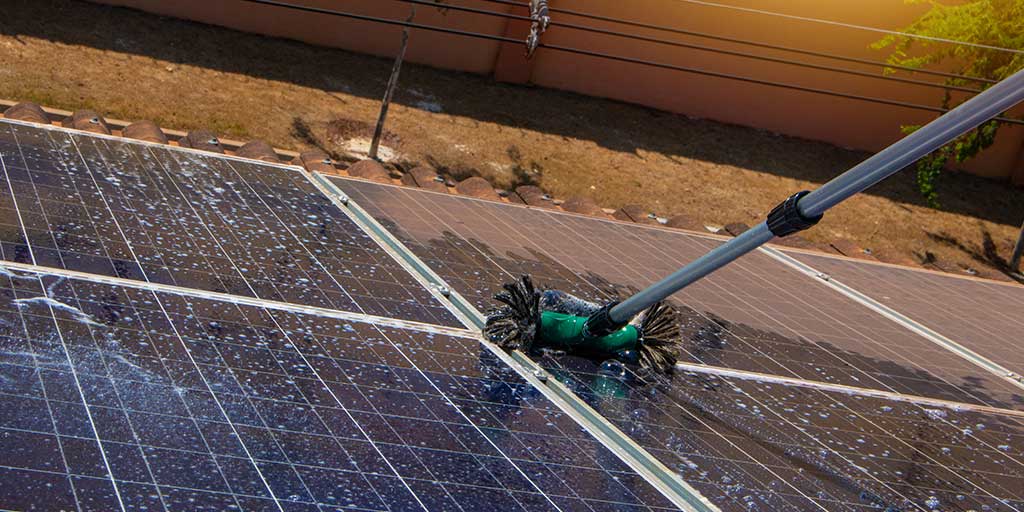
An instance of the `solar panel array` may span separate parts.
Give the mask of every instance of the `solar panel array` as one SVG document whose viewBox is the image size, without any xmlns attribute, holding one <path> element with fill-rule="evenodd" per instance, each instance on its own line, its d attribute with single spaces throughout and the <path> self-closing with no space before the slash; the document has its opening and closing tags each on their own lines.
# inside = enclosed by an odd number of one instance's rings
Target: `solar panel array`
<svg viewBox="0 0 1024 512">
<path fill-rule="evenodd" d="M 911 395 L 905 400 L 883 400 L 863 394 L 841 394 L 812 386 L 801 388 L 703 373 L 678 373 L 668 381 L 641 385 L 629 380 L 629 371 L 612 362 L 599 362 L 546 353 L 537 361 L 569 385 L 600 413 L 723 509 L 1024 510 L 1024 429 L 1018 412 L 1024 407 L 1021 389 L 761 253 L 753 253 L 673 297 L 684 313 L 687 347 L 683 360 L 724 368 Z M 333 182 L 392 232 L 457 291 L 481 309 L 494 305 L 488 298 L 504 283 L 525 272 L 543 284 L 597 301 L 648 284 L 722 242 L 715 239 L 567 214 L 337 178 Z M 937 408 L 913 395 L 964 404 Z M 972 404 L 1004 409 L 984 412 L 966 412 Z"/>
<path fill-rule="evenodd" d="M 462 326 L 444 304 L 295 168 L 5 121 L 0 124 L 0 257 L 0 382 L 0 509 L 412 510 L 657 510 L 674 508 L 672 502 Z M 756 252 L 673 298 L 683 312 L 688 370 L 663 379 L 640 379 L 620 363 L 583 359 L 547 351 L 532 357 L 612 425 L 724 510 L 1024 510 L 1024 402 L 1021 389 L 767 256 Z M 720 243 L 721 239 L 352 180 L 332 180 L 473 305 L 485 311 L 499 285 L 524 272 L 553 287 L 598 301 L 642 287 Z M 1024 300 L 1019 288 L 813 256 L 796 256 L 878 299 L 1016 370 L 1016 353 L 995 338 L 1012 338 L 1018 323 L 1006 308 Z M 953 291 L 945 305 L 926 300 L 939 289 Z M 835 392 L 836 384 L 888 393 Z M 965 330 L 949 313 L 969 314 Z M 761 376 L 801 380 L 799 387 Z"/>
<path fill-rule="evenodd" d="M 2 255 L 0 277 L 0 509 L 151 510 L 480 510 L 652 510 L 672 508 L 671 502 L 479 342 L 476 333 L 458 327 L 454 316 L 297 170 L 4 121 L 0 125 L 0 156 L 5 186 L 0 188 Z"/>
</svg>

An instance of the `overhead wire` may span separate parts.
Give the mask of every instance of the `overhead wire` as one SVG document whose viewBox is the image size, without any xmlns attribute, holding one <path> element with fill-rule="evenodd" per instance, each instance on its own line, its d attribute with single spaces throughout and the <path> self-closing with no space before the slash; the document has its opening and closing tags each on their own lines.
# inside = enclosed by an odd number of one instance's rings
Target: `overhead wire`
<svg viewBox="0 0 1024 512">
<path fill-rule="evenodd" d="M 665 45 L 776 63 L 888 81 L 898 82 L 927 87 L 971 93 L 979 93 L 980 89 L 970 87 L 950 85 L 914 79 L 883 75 L 864 71 L 811 63 L 776 57 L 755 54 L 645 36 L 560 21 L 552 20 L 549 26 L 558 26 L 564 28 Z M 498 12 L 464 6 L 449 5 L 445 4 L 444 8 L 459 11 L 505 18 L 529 21 L 529 16 Z M 420 5 L 438 5 L 430 0 L 394 0 L 400 2 Z"/>
<path fill-rule="evenodd" d="M 766 10 L 713 2 L 705 0 L 676 0 L 674 1 L 727 9 L 802 21 L 862 30 L 915 39 L 973 47 L 1016 54 L 1024 54 L 1024 50 L 1020 50 L 984 44 L 967 42 L 953 39 L 922 35 L 836 21 L 776 12 Z"/>
<path fill-rule="evenodd" d="M 634 27 L 733 43 L 829 59 L 893 69 L 910 72 L 983 83 L 995 84 L 997 80 L 921 68 L 890 63 L 883 61 L 846 56 L 842 55 L 756 41 L 696 31 L 617 18 L 567 9 L 551 7 L 550 11 L 554 13 L 565 14 L 582 18 Z M 491 3 L 516 6 L 523 6 L 517 0 L 479 0 Z"/>
<path fill-rule="evenodd" d="M 540 47 L 555 51 L 599 58 L 653 67 L 774 87 L 881 104 L 938 113 L 947 113 L 949 109 L 894 100 L 878 98 L 765 80 L 742 76 L 622 56 L 612 55 L 590 50 L 580 49 L 565 46 L 542 43 Z M 387 18 L 383 18 L 316 7 L 292 4 L 277 0 L 241 0 L 250 3 L 280 7 L 295 10 L 335 16 L 358 20 L 462 36 L 515 44 L 524 44 L 520 39 L 475 32 Z M 1003 117 L 994 118 L 1005 123 L 1024 125 L 1024 120 L 1020 120 Z"/>
</svg>

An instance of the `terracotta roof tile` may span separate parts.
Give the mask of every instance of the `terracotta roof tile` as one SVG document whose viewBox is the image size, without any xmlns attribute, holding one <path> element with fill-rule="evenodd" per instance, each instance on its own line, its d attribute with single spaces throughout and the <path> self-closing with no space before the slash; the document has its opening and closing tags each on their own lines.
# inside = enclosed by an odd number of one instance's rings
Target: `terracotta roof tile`
<svg viewBox="0 0 1024 512">
<path fill-rule="evenodd" d="M 235 151 L 236 155 L 242 157 L 264 161 L 274 163 L 279 163 L 280 159 L 272 146 L 264 141 L 258 139 L 247 142 Z"/>
<path fill-rule="evenodd" d="M 893 264 L 908 266 L 921 266 L 920 263 L 903 254 L 894 252 L 884 249 L 877 249 L 872 251 L 872 256 L 880 261 Z"/>
<path fill-rule="evenodd" d="M 750 229 L 750 226 L 745 223 L 740 222 L 728 223 L 724 228 L 723 228 L 725 232 L 733 236 L 738 236 L 744 232 Z"/>
<path fill-rule="evenodd" d="M 576 213 L 599 216 L 605 216 L 604 212 L 600 206 L 591 198 L 583 196 L 574 196 L 569 198 L 561 205 L 563 210 Z"/>
<path fill-rule="evenodd" d="M 164 133 L 155 122 L 148 120 L 143 120 L 132 123 L 122 130 L 122 135 L 127 138 L 163 144 L 168 144 L 168 139 Z"/>
<path fill-rule="evenodd" d="M 355 163 L 348 167 L 347 171 L 349 175 L 378 182 L 391 183 L 390 173 L 378 162 L 373 160 L 367 159 Z"/>
<path fill-rule="evenodd" d="M 78 110 L 62 121 L 63 126 L 89 132 L 109 135 L 111 132 L 103 117 L 94 111 L 88 110 Z"/>
<path fill-rule="evenodd" d="M 869 259 L 874 260 L 874 257 L 865 252 L 863 248 L 853 241 L 845 238 L 841 238 L 832 241 L 830 244 L 831 247 L 841 254 L 849 257 L 863 259 Z"/>
<path fill-rule="evenodd" d="M 22 102 L 7 108 L 4 112 L 4 116 L 9 119 L 46 124 L 50 123 L 49 117 L 39 105 L 29 102 Z"/>
<path fill-rule="evenodd" d="M 614 219 L 626 222 L 635 222 L 633 218 L 629 215 L 624 210 L 620 208 L 620 209 L 616 211 L 611 215 Z"/>
<path fill-rule="evenodd" d="M 783 238 L 775 238 L 772 243 L 784 246 L 812 250 L 821 250 L 821 247 L 817 244 L 799 235 L 794 234 Z"/>
<path fill-rule="evenodd" d="M 201 129 L 189 131 L 187 135 L 178 141 L 180 146 L 194 149 L 219 153 L 224 153 L 224 149 L 215 134 L 207 130 Z"/>
<path fill-rule="evenodd" d="M 439 192 L 448 193 L 448 188 L 433 168 L 426 166 L 419 166 L 410 170 L 407 176 L 410 176 L 418 187 Z"/>
<path fill-rule="evenodd" d="M 539 207 L 553 208 L 554 205 L 549 196 L 539 187 L 531 185 L 524 185 L 516 188 L 515 192 L 522 200 L 527 205 Z"/>
<path fill-rule="evenodd" d="M 300 153 L 291 163 L 304 167 L 308 172 L 336 173 L 336 169 L 334 165 L 334 161 L 324 152 L 320 150 L 311 150 Z"/>
<path fill-rule="evenodd" d="M 674 228 L 683 229 L 702 232 L 707 231 L 703 223 L 685 214 L 679 214 L 668 219 L 666 226 Z"/>
<path fill-rule="evenodd" d="M 461 194 L 474 197 L 499 201 L 500 197 L 488 181 L 480 177 L 470 177 L 458 183 L 455 188 Z"/>
<path fill-rule="evenodd" d="M 647 209 L 640 205 L 634 204 L 630 204 L 622 207 L 613 214 L 613 217 L 623 220 L 627 220 L 638 223 L 649 224 L 660 224 L 654 217 L 653 219 L 651 213 Z"/>
<path fill-rule="evenodd" d="M 412 175 L 408 173 L 403 173 L 399 181 L 404 186 L 412 188 L 419 188 L 418 183 Z"/>
</svg>

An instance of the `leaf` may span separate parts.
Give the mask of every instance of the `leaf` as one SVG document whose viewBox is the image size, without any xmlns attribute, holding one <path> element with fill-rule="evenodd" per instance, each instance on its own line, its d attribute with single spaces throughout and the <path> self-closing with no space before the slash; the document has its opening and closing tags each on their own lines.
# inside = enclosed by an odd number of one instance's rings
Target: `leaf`
<svg viewBox="0 0 1024 512">
<path fill-rule="evenodd" d="M 1024 0 L 974 0 L 948 5 L 932 0 L 904 0 L 907 5 L 928 5 L 928 10 L 904 29 L 904 33 L 1020 50 L 1024 48 Z M 1001 80 L 1024 68 L 1024 55 L 972 46 L 940 43 L 897 34 L 889 34 L 868 46 L 873 49 L 888 51 L 886 63 L 920 69 L 936 68 L 966 76 Z M 1002 123 L 993 120 L 984 124 L 918 161 L 916 179 L 919 191 L 931 207 L 938 207 L 938 180 L 942 170 L 951 159 L 963 163 L 993 144 Z M 945 80 L 945 84 L 952 85 L 984 88 L 990 85 L 952 77 Z M 942 103 L 945 107 L 955 106 L 954 97 L 947 90 Z M 919 129 L 919 124 L 900 127 L 903 134 L 909 134 Z M 884 75 L 896 72 L 896 68 L 884 68 Z"/>
</svg>

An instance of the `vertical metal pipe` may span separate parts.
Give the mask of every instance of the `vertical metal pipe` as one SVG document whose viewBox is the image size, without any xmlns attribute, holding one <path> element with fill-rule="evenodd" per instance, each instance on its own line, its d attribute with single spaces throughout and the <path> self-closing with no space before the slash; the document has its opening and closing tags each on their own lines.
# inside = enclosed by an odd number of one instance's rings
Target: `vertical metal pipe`
<svg viewBox="0 0 1024 512">
<path fill-rule="evenodd" d="M 408 44 L 409 36 L 409 26 L 403 29 L 400 48 L 395 60 L 389 80 L 387 84 L 379 116 L 371 144 L 368 154 L 368 158 L 376 160 L 378 156 L 379 144 L 383 134 L 384 126 L 392 98 L 397 85 L 401 69 Z M 409 16 L 406 21 L 412 22 L 416 13 L 416 6 L 413 5 Z"/>
<path fill-rule="evenodd" d="M 1022 223 L 1021 229 L 1010 262 L 1010 272 L 1021 272 L 1020 264 L 1021 260 L 1024 255 L 1024 223 Z"/>
</svg>

